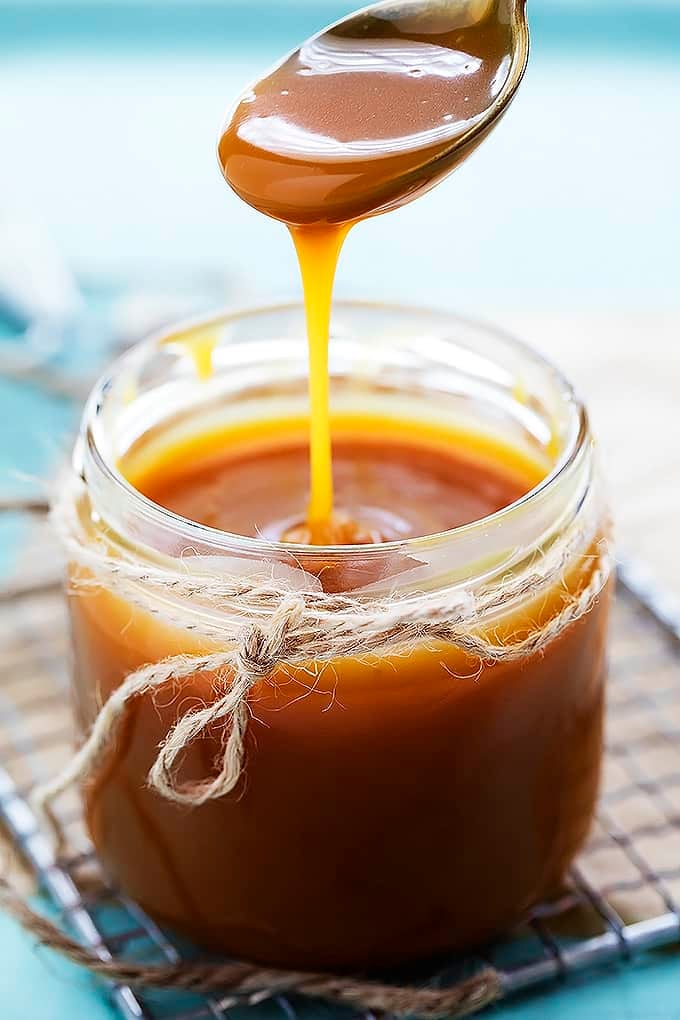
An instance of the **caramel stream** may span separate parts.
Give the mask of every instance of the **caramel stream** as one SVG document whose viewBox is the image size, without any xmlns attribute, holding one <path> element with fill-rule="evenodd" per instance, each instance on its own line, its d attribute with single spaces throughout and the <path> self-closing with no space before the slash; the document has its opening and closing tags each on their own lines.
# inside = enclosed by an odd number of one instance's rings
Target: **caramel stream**
<svg viewBox="0 0 680 1020">
<path fill-rule="evenodd" d="M 333 512 L 334 498 L 329 396 L 329 332 L 333 287 L 338 259 L 345 238 L 350 228 L 350 224 L 338 226 L 291 227 L 301 272 L 306 313 L 309 354 L 310 426 L 310 492 L 307 513 L 308 536 L 312 544 L 332 544 L 337 540 L 336 529 L 333 525 Z"/>
</svg>

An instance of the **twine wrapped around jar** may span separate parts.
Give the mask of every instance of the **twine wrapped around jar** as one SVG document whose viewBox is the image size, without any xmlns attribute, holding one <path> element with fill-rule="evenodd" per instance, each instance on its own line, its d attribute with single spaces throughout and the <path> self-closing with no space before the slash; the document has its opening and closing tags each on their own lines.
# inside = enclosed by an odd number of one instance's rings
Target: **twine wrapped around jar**
<svg viewBox="0 0 680 1020">
<path fill-rule="evenodd" d="M 484 633 L 483 622 L 489 615 L 560 580 L 585 541 L 580 525 L 551 549 L 513 574 L 474 593 L 458 586 L 417 593 L 362 600 L 359 596 L 330 594 L 314 588 L 293 591 L 281 581 L 259 577 L 191 576 L 179 567 L 155 567 L 112 552 L 103 536 L 94 537 L 80 518 L 79 504 L 84 492 L 75 478 L 52 508 L 52 522 L 72 564 L 83 572 L 71 582 L 76 591 L 102 586 L 147 609 L 149 596 L 163 593 L 200 601 L 200 605 L 225 611 L 222 627 L 192 622 L 193 638 L 221 639 L 225 649 L 202 655 L 177 655 L 143 666 L 127 676 L 104 703 L 85 742 L 61 774 L 34 790 L 31 803 L 42 818 L 50 819 L 50 803 L 70 786 L 95 774 L 104 762 L 131 700 L 203 671 L 219 674 L 215 700 L 205 707 L 187 711 L 167 734 L 148 775 L 148 785 L 167 800 L 195 807 L 233 792 L 242 774 L 245 736 L 249 719 L 248 697 L 253 687 L 267 681 L 279 664 L 326 663 L 342 657 L 405 650 L 430 639 L 452 643 L 483 665 L 519 660 L 538 652 L 588 611 L 609 577 L 612 561 L 608 538 L 601 538 L 587 585 L 572 594 L 566 592 L 559 612 L 517 640 L 495 641 Z M 189 745 L 216 724 L 223 726 L 223 749 L 214 775 L 198 782 L 180 784 L 176 776 L 179 760 Z"/>
</svg>

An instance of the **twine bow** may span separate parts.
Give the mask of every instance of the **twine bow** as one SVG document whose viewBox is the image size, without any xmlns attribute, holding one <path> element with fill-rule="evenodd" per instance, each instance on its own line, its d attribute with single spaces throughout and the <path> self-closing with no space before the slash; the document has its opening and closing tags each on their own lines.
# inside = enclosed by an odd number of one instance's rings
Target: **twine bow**
<svg viewBox="0 0 680 1020">
<path fill-rule="evenodd" d="M 226 623 L 218 633 L 228 648 L 203 655 L 179 655 L 139 667 L 114 690 L 99 711 L 87 739 L 60 775 L 35 789 L 31 803 L 44 820 L 53 821 L 50 803 L 68 787 L 98 772 L 132 700 L 202 672 L 215 675 L 216 699 L 205 707 L 188 711 L 176 722 L 161 745 L 148 776 L 148 785 L 163 797 L 178 804 L 198 806 L 231 793 L 242 775 L 250 693 L 257 684 L 268 681 L 280 665 L 320 664 L 345 656 L 386 653 L 430 640 L 450 642 L 483 664 L 517 660 L 540 650 L 588 610 L 606 582 L 612 563 L 607 540 L 601 541 L 588 582 L 582 590 L 565 600 L 559 612 L 523 637 L 506 642 L 489 639 L 480 625 L 486 616 L 559 580 L 578 549 L 581 556 L 585 536 L 579 531 L 513 577 L 474 593 L 455 587 L 403 597 L 392 596 L 367 603 L 348 595 L 329 595 L 319 590 L 291 592 L 272 580 L 215 577 L 198 580 L 172 569 L 154 568 L 116 556 L 83 528 L 73 496 L 57 504 L 51 517 L 72 561 L 85 568 L 85 575 L 74 583 L 80 588 L 107 586 L 145 609 L 154 593 L 171 593 L 182 598 L 197 598 L 211 606 L 236 608 L 236 622 Z M 221 728 L 223 744 L 213 777 L 180 785 L 176 774 L 185 749 L 217 725 Z M 215 639 L 215 628 L 196 626 L 193 633 Z"/>
</svg>

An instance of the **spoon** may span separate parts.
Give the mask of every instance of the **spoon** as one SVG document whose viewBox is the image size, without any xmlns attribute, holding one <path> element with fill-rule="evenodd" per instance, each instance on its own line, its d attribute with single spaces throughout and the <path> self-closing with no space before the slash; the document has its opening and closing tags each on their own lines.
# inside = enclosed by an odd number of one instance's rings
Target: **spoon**
<svg viewBox="0 0 680 1020">
<path fill-rule="evenodd" d="M 227 119 L 217 150 L 225 179 L 242 199 L 262 212 L 293 226 L 350 223 L 404 204 L 430 188 L 472 152 L 508 108 L 526 69 L 529 47 L 526 0 L 382 0 L 339 21 L 306 41 L 240 97 Z"/>
</svg>

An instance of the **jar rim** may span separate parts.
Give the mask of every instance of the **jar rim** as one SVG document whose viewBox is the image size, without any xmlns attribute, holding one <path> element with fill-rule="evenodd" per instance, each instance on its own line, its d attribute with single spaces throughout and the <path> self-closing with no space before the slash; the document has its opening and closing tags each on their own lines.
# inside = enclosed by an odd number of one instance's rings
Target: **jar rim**
<svg viewBox="0 0 680 1020">
<path fill-rule="evenodd" d="M 187 537 L 236 554 L 295 557 L 303 562 L 309 557 L 322 555 L 338 562 L 359 555 L 363 559 L 406 550 L 412 552 L 448 541 L 461 539 L 492 527 L 497 527 L 520 510 L 528 509 L 548 491 L 555 488 L 576 462 L 589 440 L 589 421 L 585 406 L 562 371 L 541 353 L 509 332 L 483 320 L 458 314 L 442 308 L 365 300 L 336 300 L 333 308 L 359 311 L 363 310 L 435 318 L 492 335 L 506 343 L 556 382 L 564 403 L 570 410 L 571 427 L 563 449 L 551 469 L 533 488 L 511 503 L 490 514 L 454 528 L 421 536 L 363 545 L 315 545 L 277 541 L 223 531 L 187 518 L 155 503 L 130 483 L 112 460 L 106 457 L 98 440 L 98 417 L 113 379 L 129 362 L 187 332 L 260 316 L 297 311 L 302 308 L 301 302 L 295 300 L 227 309 L 189 318 L 154 332 L 115 359 L 94 385 L 84 409 L 80 435 L 73 459 L 75 471 L 87 481 L 83 459 L 83 447 L 111 487 L 149 520 L 185 533 Z"/>
</svg>

